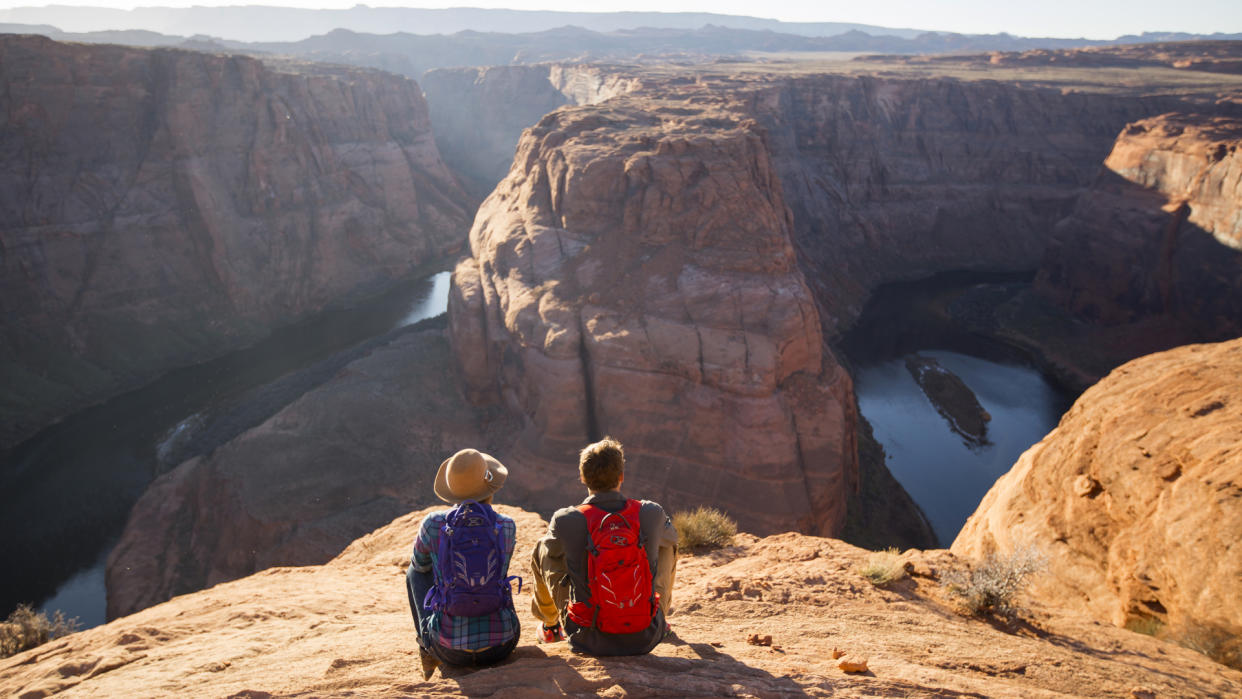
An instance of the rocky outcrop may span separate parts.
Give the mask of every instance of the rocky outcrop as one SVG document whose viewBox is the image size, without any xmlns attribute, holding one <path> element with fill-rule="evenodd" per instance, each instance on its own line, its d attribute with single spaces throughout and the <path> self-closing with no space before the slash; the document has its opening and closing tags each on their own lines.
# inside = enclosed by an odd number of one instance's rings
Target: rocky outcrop
<svg viewBox="0 0 1242 699">
<path fill-rule="evenodd" d="M 1011 471 L 997 481 L 951 546 L 955 554 L 977 557 L 991 551 L 1009 552 L 1020 546 L 1035 545 L 1048 556 L 1050 571 L 1034 587 L 1040 599 L 1120 625 L 1164 625 L 1180 633 L 1219 629 L 1235 640 L 1242 634 L 1242 558 L 1236 555 L 1237 533 L 1242 530 L 1242 446 L 1238 431 L 1242 406 L 1237 377 L 1242 375 L 1242 339 L 1219 344 L 1188 346 L 1129 362 L 1083 394 L 1053 432 L 1025 453 Z"/>
<path fill-rule="evenodd" d="M 268 421 L 206 455 L 189 460 L 153 482 L 134 507 L 121 538 L 109 557 L 107 571 L 108 617 L 115 618 L 182 594 L 278 565 L 306 565 L 330 560 L 353 540 L 407 510 L 436 502 L 430 486 L 441 459 L 463 445 L 493 451 L 487 430 L 504 432 L 504 417 L 468 406 L 462 397 L 442 321 L 440 329 L 423 324 L 346 366 L 335 378 L 291 403 Z"/>
<path fill-rule="evenodd" d="M 422 96 L 413 81 L 370 71 L 283 63 L 273 68 L 253 59 L 172 50 L 60 44 L 42 37 L 0 36 L 0 72 L 7 87 L 0 101 L 7 116 L 0 126 L 0 294 L 0 374 L 4 380 L 0 444 L 10 443 L 53 418 L 182 365 L 255 341 L 269 330 L 352 295 L 373 293 L 459 245 L 467 227 L 467 198 L 438 156 Z"/>
<path fill-rule="evenodd" d="M 570 652 L 565 644 L 536 645 L 529 610 L 530 580 L 514 598 L 524 633 L 512 657 L 494 669 L 442 668 L 427 682 L 418 681 L 418 658 L 403 576 L 424 510 L 405 514 L 356 542 L 325 566 L 272 569 L 188 595 L 0 661 L 0 692 L 7 696 L 279 696 L 332 695 L 391 696 L 763 696 L 966 696 L 1015 697 L 1073 695 L 1086 697 L 1235 696 L 1242 692 L 1242 673 L 1222 667 L 1189 650 L 1052 609 L 1028 612 L 1023 633 L 955 615 L 940 601 L 935 575 L 964 563 L 943 551 L 906 554 L 917 576 L 884 589 L 874 587 L 857 572 L 868 552 L 834 540 L 789 533 L 760 539 L 742 533 L 733 547 L 679 560 L 670 619 L 675 636 L 644 657 L 594 658 Z M 534 542 L 547 525 L 534 514 L 500 505 L 517 523 L 518 543 L 510 573 L 524 575 Z M 847 675 L 840 662 L 866 662 L 869 673 Z"/>
<path fill-rule="evenodd" d="M 470 236 L 472 256 L 457 266 L 449 307 L 453 343 L 468 390 L 477 401 L 498 401 L 525 420 L 525 431 L 506 454 L 525 503 L 549 508 L 577 494 L 576 451 L 589 442 L 610 433 L 627 445 L 627 487 L 672 509 L 707 503 L 727 510 L 749 531 L 837 532 L 844 521 L 844 500 L 855 480 L 854 411 L 850 378 L 823 346 L 819 317 L 798 265 L 791 238 L 792 226 L 761 127 L 739 116 L 729 95 L 712 107 L 636 95 L 588 108 L 559 109 L 524 134 L 510 174 L 481 206 Z"/>
<path fill-rule="evenodd" d="M 1036 282 L 1040 293 L 1078 316 L 1103 325 L 1126 325 L 1166 316 L 1188 335 L 1203 340 L 1222 340 L 1242 334 L 1242 301 L 1236 292 L 1242 285 L 1242 140 L 1242 119 L 1171 113 L 1134 122 L 1121 131 L 1092 190 L 1058 226 Z"/>
</svg>

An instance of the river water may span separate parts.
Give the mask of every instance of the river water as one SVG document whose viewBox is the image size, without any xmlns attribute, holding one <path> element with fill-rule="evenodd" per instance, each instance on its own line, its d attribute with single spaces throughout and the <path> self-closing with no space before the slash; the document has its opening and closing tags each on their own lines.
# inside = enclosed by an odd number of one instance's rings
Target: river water
<svg viewBox="0 0 1242 699">
<path fill-rule="evenodd" d="M 997 342 L 967 331 L 942 312 L 957 294 L 980 283 L 1023 284 L 1025 279 L 1017 276 L 984 277 L 958 274 L 908 284 L 892 285 L 878 291 L 844 344 L 853 369 L 860 412 L 871 423 L 876 438 L 884 448 L 888 468 L 927 515 L 942 546 L 948 547 L 995 480 L 1008 471 L 1023 452 L 1054 428 L 1074 397 L 1053 383 L 1020 353 Z M 964 381 L 992 418 L 987 427 L 987 444 L 972 447 L 949 427 L 908 371 L 903 358 L 912 352 L 933 358 Z"/>
<path fill-rule="evenodd" d="M 438 270 L 352 308 L 332 310 L 278 331 L 254 346 L 199 365 L 173 371 L 148 385 L 72 415 L 0 456 L 0 571 L 0 618 L 22 602 L 50 611 L 59 609 L 88 628 L 105 622 L 104 565 L 134 503 L 154 478 L 184 460 L 213 449 L 244 430 L 258 424 L 362 354 L 374 343 L 384 342 L 401 329 L 446 311 L 451 273 Z"/>
</svg>

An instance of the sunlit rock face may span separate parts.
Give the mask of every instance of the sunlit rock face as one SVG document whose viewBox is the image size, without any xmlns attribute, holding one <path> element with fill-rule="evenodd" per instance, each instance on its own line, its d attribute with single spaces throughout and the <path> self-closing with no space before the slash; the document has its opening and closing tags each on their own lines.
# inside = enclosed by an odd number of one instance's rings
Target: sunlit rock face
<svg viewBox="0 0 1242 699">
<path fill-rule="evenodd" d="M 665 106 L 659 98 L 634 98 L 553 113 L 523 135 L 513 169 L 481 207 L 470 235 L 472 255 L 457 267 L 449 323 L 467 388 L 477 401 L 497 400 L 525 417 L 528 425 L 509 455 L 514 479 L 529 504 L 552 506 L 576 492 L 576 450 L 609 433 L 627 445 L 626 489 L 677 508 L 703 503 L 724 507 L 748 530 L 835 532 L 844 520 L 844 498 L 856 473 L 851 380 L 823 346 L 818 313 L 795 256 L 790 219 L 761 128 L 739 115 L 736 102 L 696 108 Z"/>
<path fill-rule="evenodd" d="M 974 557 L 1033 545 L 1048 557 L 1048 572 L 1036 579 L 1034 591 L 1044 602 L 1068 609 L 1080 609 L 1095 618 L 1119 624 L 1156 620 L 1178 632 L 1226 631 L 1235 640 L 1242 631 L 1238 623 L 1242 599 L 1242 558 L 1233 554 L 1242 524 L 1242 445 L 1238 438 L 1240 406 L 1238 376 L 1242 374 L 1242 339 L 1217 344 L 1191 345 L 1137 359 L 1122 366 L 1083 394 L 1054 431 L 1024 454 L 1011 471 L 997 481 L 951 546 L 954 553 Z"/>
<path fill-rule="evenodd" d="M 0 37 L 0 71 L 7 87 L 3 100 L 8 116 L 0 129 L 0 308 L 5 317 L 0 339 L 0 369 L 6 386 L 0 444 L 14 440 L 59 415 L 183 365 L 253 341 L 268 331 L 343 298 L 377 291 L 460 244 L 468 227 L 467 197 L 437 155 L 422 94 L 413 81 L 372 71 L 290 64 L 275 68 L 250 58 L 167 50 L 61 44 L 37 36 Z"/>
<path fill-rule="evenodd" d="M 1134 122 L 1121 131 L 1091 191 L 1079 201 L 1072 215 L 1059 225 L 1037 280 L 1041 293 L 1081 316 L 1105 324 L 1115 325 L 1165 317 L 1176 323 L 1183 334 L 1200 339 L 1226 339 L 1242 334 L 1242 299 L 1236 291 L 1242 284 L 1242 153 L 1242 120 L 1232 117 L 1171 113 Z"/>
</svg>

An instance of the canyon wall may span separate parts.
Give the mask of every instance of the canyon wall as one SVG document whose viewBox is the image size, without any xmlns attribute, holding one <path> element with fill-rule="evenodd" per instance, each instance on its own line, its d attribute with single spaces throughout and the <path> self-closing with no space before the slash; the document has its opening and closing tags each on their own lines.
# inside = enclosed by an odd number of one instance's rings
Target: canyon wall
<svg viewBox="0 0 1242 699">
<path fill-rule="evenodd" d="M 790 218 L 761 127 L 740 115 L 732 95 L 698 106 L 662 93 L 633 93 L 592 107 L 563 108 L 523 134 L 513 168 L 479 210 L 470 237 L 472 255 L 457 266 L 449 305 L 451 338 L 469 394 L 479 402 L 497 401 L 525 419 L 525 429 L 506 455 L 517 500 L 541 509 L 559 506 L 578 494 L 576 450 L 608 433 L 627 445 L 627 489 L 675 510 L 703 503 L 722 507 L 747 531 L 839 532 L 856 475 L 853 394 L 849 377 L 823 345 L 818 313 L 796 260 Z"/>
<path fill-rule="evenodd" d="M 1036 281 L 1039 293 L 1078 316 L 1105 326 L 1121 326 L 1167 318 L 1174 327 L 1166 347 L 1183 336 L 1203 340 L 1221 340 L 1242 334 L 1242 245 L 1242 120 L 1235 117 L 1188 113 L 1171 113 L 1132 122 L 1120 133 L 1091 191 L 1079 201 L 1071 216 L 1059 224 Z"/>
<path fill-rule="evenodd" d="M 411 80 L 372 71 L 291 64 L 270 67 L 256 60 L 183 51 L 61 44 L 40 37 L 0 36 L 0 69 L 6 89 L 0 99 L 0 251 L 0 375 L 4 384 L 0 445 L 12 443 L 50 420 L 167 371 L 254 341 L 271 329 L 345 298 L 380 291 L 424 263 L 458 248 L 468 224 L 468 198 L 438 156 L 422 94 Z"/>
<path fill-rule="evenodd" d="M 437 145 L 447 164 L 461 176 L 470 193 L 479 200 L 485 198 L 508 171 L 513 161 L 515 147 L 524 129 L 536 123 L 546 114 L 565 104 L 593 104 L 640 87 L 640 81 L 619 71 L 597 66 L 542 64 L 437 69 L 428 71 L 421 79 L 429 107 Z"/>
<path fill-rule="evenodd" d="M 1046 604 L 1079 611 L 1111 623 L 1165 626 L 1187 638 L 1222 633 L 1233 640 L 1235 659 L 1242 630 L 1242 557 L 1236 555 L 1238 531 L 1242 531 L 1242 445 L 1238 431 L 1242 410 L 1238 379 L 1242 372 L 1242 339 L 1218 344 L 1187 346 L 1128 362 L 1084 393 L 1054 431 L 1024 454 L 1015 466 L 993 486 L 952 545 L 953 553 L 977 558 L 991 552 L 1008 553 L 1022 546 L 1035 546 L 1047 556 L 1050 570 L 1034 579 L 1034 594 Z"/>
<path fill-rule="evenodd" d="M 883 283 L 917 279 L 948 270 L 1011 271 L 1038 267 L 1054 224 L 1070 212 L 1077 196 L 1090 184 L 1117 131 L 1129 121 L 1181 105 L 1179 98 L 1110 96 L 1021 87 L 992 81 L 815 76 L 788 80 L 754 92 L 752 110 L 768 132 L 772 155 L 793 219 L 798 249 L 809 281 L 825 311 L 822 321 L 832 338 L 856 319 L 871 291 Z"/>
<path fill-rule="evenodd" d="M 472 259 L 458 266 L 450 308 L 454 345 L 473 398 L 499 400 L 530 422 L 515 450 L 539 475 L 529 502 L 539 505 L 574 487 L 573 450 L 604 433 L 623 437 L 636 456 L 635 490 L 678 505 L 720 504 L 757 532 L 793 526 L 805 531 L 838 532 L 843 495 L 857 483 L 853 389 L 825 343 L 853 320 L 877 285 L 951 269 L 1034 269 L 1043 253 L 1049 229 L 1067 213 L 1125 120 L 1178 100 L 1074 95 L 986 83 L 816 76 L 795 78 L 706 74 L 693 78 L 644 76 L 643 88 L 586 109 L 556 111 L 523 137 L 513 169 L 479 211 L 471 236 Z M 802 384 L 823 394 L 809 403 L 826 409 L 805 416 Z M 812 455 L 811 425 L 825 447 Z M 737 396 L 748 396 L 750 407 L 734 405 Z"/>
</svg>

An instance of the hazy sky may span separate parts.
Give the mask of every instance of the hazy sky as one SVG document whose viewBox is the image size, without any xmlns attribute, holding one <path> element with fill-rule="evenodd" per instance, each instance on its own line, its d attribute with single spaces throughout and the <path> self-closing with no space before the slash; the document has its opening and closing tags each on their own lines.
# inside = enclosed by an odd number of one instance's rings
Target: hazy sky
<svg viewBox="0 0 1242 699">
<path fill-rule="evenodd" d="M 369 6 L 441 7 L 462 6 L 575 11 L 611 11 L 616 10 L 712 12 L 773 18 L 788 21 L 822 21 L 855 22 L 882 26 L 977 33 L 1006 32 L 1026 36 L 1109 38 L 1146 31 L 1180 31 L 1198 33 L 1242 33 L 1242 0 L 1189 0 L 1178 2 L 1147 0 L 1030 0 L 1018 4 L 1007 0 L 763 0 L 597 0 L 593 2 L 566 0 L 516 0 L 445 2 L 410 0 L 366 0 Z M 0 0 L 0 8 L 54 4 L 106 6 L 126 9 L 141 6 L 239 5 L 244 4 L 332 8 L 346 8 L 358 3 L 352 0 L 60 0 L 54 3 L 37 0 Z"/>
</svg>

